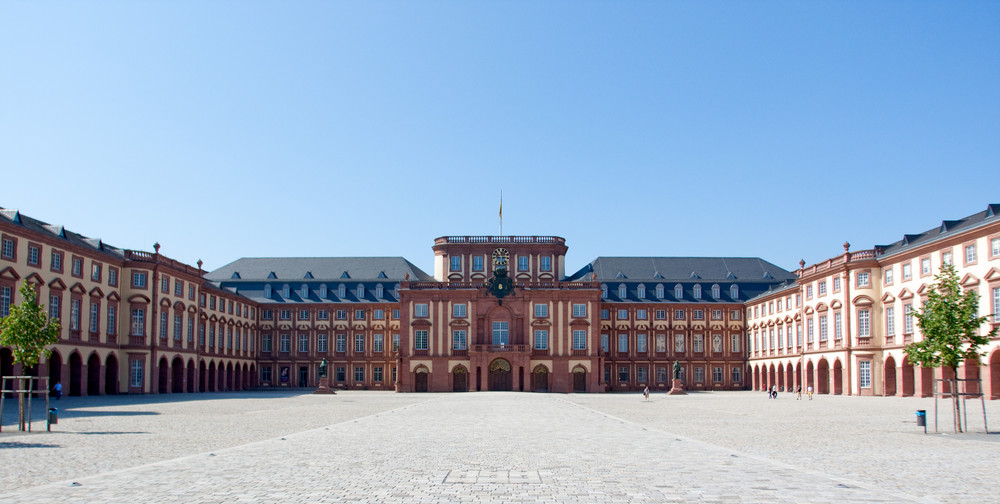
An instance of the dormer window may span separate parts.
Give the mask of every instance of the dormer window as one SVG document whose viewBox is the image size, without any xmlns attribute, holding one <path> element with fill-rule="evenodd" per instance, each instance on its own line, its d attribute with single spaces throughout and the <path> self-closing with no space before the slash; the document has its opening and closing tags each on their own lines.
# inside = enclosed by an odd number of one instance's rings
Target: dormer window
<svg viewBox="0 0 1000 504">
<path fill-rule="evenodd" d="M 606 300 L 608 296 L 608 286 L 605 284 L 601 284 L 601 289 L 602 293 L 601 297 Z"/>
<path fill-rule="evenodd" d="M 733 284 L 730 289 L 730 297 L 734 300 L 738 299 L 739 295 L 739 289 L 737 285 Z"/>
<path fill-rule="evenodd" d="M 301 288 L 301 292 L 300 296 L 304 299 L 307 299 L 309 296 L 309 288 L 307 284 L 302 284 Z"/>
<path fill-rule="evenodd" d="M 641 283 L 637 288 L 637 297 L 640 299 L 644 299 L 646 294 L 645 286 Z"/>
<path fill-rule="evenodd" d="M 678 299 L 682 299 L 683 297 L 683 288 L 681 284 L 676 284 L 674 288 L 674 297 Z"/>
<path fill-rule="evenodd" d="M 359 284 L 357 287 L 357 297 L 360 299 L 364 297 L 365 293 L 365 288 L 363 284 Z"/>
<path fill-rule="evenodd" d="M 382 284 L 377 284 L 376 286 L 375 293 L 375 297 L 379 299 L 383 298 L 384 296 L 384 290 Z"/>
<path fill-rule="evenodd" d="M 319 292 L 319 296 L 322 298 L 326 298 L 328 293 L 327 290 L 327 285 L 325 284 L 321 284 L 320 287 Z"/>
<path fill-rule="evenodd" d="M 624 300 L 627 296 L 627 289 L 625 284 L 620 284 L 618 288 L 618 297 Z"/>
<path fill-rule="evenodd" d="M 663 284 L 659 284 L 655 286 L 656 292 L 656 298 L 661 299 L 665 297 L 665 290 Z"/>
<path fill-rule="evenodd" d="M 693 288 L 693 297 L 696 299 L 701 299 L 702 292 L 700 284 L 696 284 Z"/>
<path fill-rule="evenodd" d="M 712 288 L 712 298 L 715 299 L 719 299 L 721 296 L 721 290 L 719 285 L 717 284 L 713 284 Z"/>
<path fill-rule="evenodd" d="M 282 297 L 286 299 L 290 297 L 290 287 L 287 283 L 282 286 Z"/>
<path fill-rule="evenodd" d="M 346 298 L 346 285 L 344 284 L 339 284 L 338 287 L 338 296 L 341 300 L 342 299 Z"/>
<path fill-rule="evenodd" d="M 264 286 L 264 297 L 270 299 L 272 296 L 272 290 L 271 286 L 268 284 Z"/>
</svg>

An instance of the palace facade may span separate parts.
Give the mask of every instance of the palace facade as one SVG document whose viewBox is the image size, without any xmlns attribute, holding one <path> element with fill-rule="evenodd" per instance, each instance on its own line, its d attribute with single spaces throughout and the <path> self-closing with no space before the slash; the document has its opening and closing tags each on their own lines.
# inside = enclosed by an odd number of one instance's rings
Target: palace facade
<svg viewBox="0 0 1000 504">
<path fill-rule="evenodd" d="M 555 236 L 443 236 L 433 241 L 434 273 L 429 275 L 402 257 L 242 258 L 210 272 L 169 258 L 159 253 L 122 249 L 9 210 L 0 209 L 0 316 L 21 299 L 16 289 L 26 280 L 37 290 L 51 317 L 62 320 L 62 334 L 51 355 L 32 370 L 13 365 L 10 350 L 0 348 L 0 374 L 36 374 L 62 383 L 70 395 L 200 392 L 267 387 L 317 387 L 321 363 L 326 361 L 331 387 L 417 391 L 478 391 L 595 392 L 669 388 L 673 362 L 679 362 L 687 389 L 738 390 L 812 383 L 820 393 L 896 395 L 927 394 L 934 373 L 908 365 L 900 349 L 919 335 L 909 314 L 919 302 L 942 260 L 955 263 L 962 273 L 964 286 L 982 291 L 982 313 L 1000 313 L 1000 204 L 985 211 L 889 245 L 843 255 L 791 272 L 758 258 L 599 257 L 572 273 L 565 268 L 566 240 Z M 987 388 L 991 398 L 1000 393 L 1000 354 L 995 341 L 990 348 Z M 973 377 L 980 368 L 966 365 L 960 373 Z"/>
</svg>

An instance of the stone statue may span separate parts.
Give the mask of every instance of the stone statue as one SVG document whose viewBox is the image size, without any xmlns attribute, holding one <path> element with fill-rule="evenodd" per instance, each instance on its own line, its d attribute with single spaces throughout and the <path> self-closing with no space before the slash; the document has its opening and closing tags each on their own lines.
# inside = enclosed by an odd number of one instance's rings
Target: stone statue
<svg viewBox="0 0 1000 504">
<path fill-rule="evenodd" d="M 679 361 L 675 361 L 673 367 L 673 378 L 676 379 L 680 379 L 681 367 Z"/>
<path fill-rule="evenodd" d="M 323 378 L 327 377 L 327 361 L 328 360 L 324 359 L 323 360 L 320 364 L 319 369 L 319 378 Z"/>
</svg>

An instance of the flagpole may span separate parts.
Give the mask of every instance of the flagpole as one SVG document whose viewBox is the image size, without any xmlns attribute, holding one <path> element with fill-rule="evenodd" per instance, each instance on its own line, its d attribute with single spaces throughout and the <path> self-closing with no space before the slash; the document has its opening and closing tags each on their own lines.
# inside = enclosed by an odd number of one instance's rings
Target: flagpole
<svg viewBox="0 0 1000 504">
<path fill-rule="evenodd" d="M 499 217 L 499 236 L 502 236 L 502 190 L 500 190 L 500 196 Z"/>
</svg>

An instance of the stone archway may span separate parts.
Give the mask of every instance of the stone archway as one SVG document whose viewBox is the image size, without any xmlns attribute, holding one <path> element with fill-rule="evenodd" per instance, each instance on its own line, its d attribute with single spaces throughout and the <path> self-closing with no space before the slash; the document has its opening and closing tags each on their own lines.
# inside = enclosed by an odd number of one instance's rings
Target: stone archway
<svg viewBox="0 0 1000 504">
<path fill-rule="evenodd" d="M 416 368 L 414 372 L 414 392 L 428 392 L 428 378 L 429 374 L 428 370 L 425 366 L 421 365 Z"/>
<path fill-rule="evenodd" d="M 810 359 L 807 363 L 805 376 L 806 386 L 806 391 L 811 386 L 815 392 L 815 377 L 814 366 Z"/>
<path fill-rule="evenodd" d="M 760 382 L 760 370 L 759 366 L 755 365 L 753 371 L 753 390 L 758 391 L 763 389 Z"/>
<path fill-rule="evenodd" d="M 158 382 L 157 393 L 164 394 L 169 391 L 168 384 L 169 386 L 169 364 L 165 356 L 160 358 L 158 365 Z"/>
<path fill-rule="evenodd" d="M 897 394 L 896 385 L 896 367 L 894 358 L 891 355 L 886 358 L 884 365 L 884 396 L 894 396 Z"/>
<path fill-rule="evenodd" d="M 915 389 L 915 375 L 913 366 L 905 356 L 902 361 L 901 370 L 901 395 L 905 397 L 913 396 Z"/>
<path fill-rule="evenodd" d="M 104 387 L 106 395 L 117 395 L 119 392 L 119 378 L 118 360 L 114 354 L 109 354 L 106 359 L 105 364 L 105 380 Z"/>
<path fill-rule="evenodd" d="M 960 382 L 962 386 L 959 391 L 972 394 L 977 394 L 981 393 L 979 380 L 980 376 L 980 365 L 978 360 L 970 359 L 966 359 L 963 363 L 959 371 L 961 378 L 969 381 Z"/>
<path fill-rule="evenodd" d="M 573 372 L 572 372 L 574 380 L 574 392 L 586 392 L 587 372 L 585 368 L 581 364 L 574 367 Z"/>
<path fill-rule="evenodd" d="M 101 389 L 100 381 L 101 377 L 101 364 L 100 357 L 94 352 L 89 358 L 87 364 L 87 386 L 86 391 L 87 395 L 92 396 L 100 395 Z"/>
<path fill-rule="evenodd" d="M 186 387 L 186 392 L 191 393 L 195 393 L 196 377 L 196 367 L 193 359 L 189 359 L 187 364 L 186 375 L 187 382 Z"/>
<path fill-rule="evenodd" d="M 531 379 L 531 390 L 537 392 L 548 392 L 549 388 L 549 370 L 545 365 L 539 364 L 532 370 Z"/>
<path fill-rule="evenodd" d="M 842 395 L 843 391 L 843 369 L 841 361 L 838 359 L 836 359 L 833 366 L 833 382 L 832 386 L 834 395 Z"/>
<path fill-rule="evenodd" d="M 74 351 L 70 356 L 69 361 L 69 386 L 67 395 L 72 396 L 80 396 L 82 389 L 82 369 L 83 365 L 82 358 L 79 353 Z"/>
<path fill-rule="evenodd" d="M 512 391 L 512 373 L 510 363 L 504 359 L 498 358 L 491 363 L 489 367 L 489 390 L 494 391 Z"/>
<path fill-rule="evenodd" d="M 217 391 L 217 372 L 216 363 L 214 361 L 210 361 L 208 368 L 207 383 L 206 391 L 213 392 Z"/>
<path fill-rule="evenodd" d="M 776 375 L 776 371 L 773 363 L 769 366 L 768 370 L 767 383 L 765 384 L 768 389 L 776 383 L 775 377 Z"/>
<path fill-rule="evenodd" d="M 178 356 L 173 359 L 171 366 L 171 376 L 172 380 L 170 391 L 172 393 L 183 393 L 184 377 L 184 364 L 182 358 Z"/>
<path fill-rule="evenodd" d="M 795 366 L 794 373 L 794 384 L 797 389 L 802 387 L 802 371 L 801 362 L 797 362 Z"/>
<path fill-rule="evenodd" d="M 817 365 L 817 379 L 816 394 L 829 394 L 829 387 L 830 383 L 829 376 L 829 365 L 825 358 L 819 361 Z"/>
<path fill-rule="evenodd" d="M 785 371 L 783 363 L 779 363 L 777 369 L 777 377 L 776 384 L 779 391 L 784 391 L 785 383 Z"/>
<path fill-rule="evenodd" d="M 57 382 L 61 382 L 62 376 L 62 358 L 58 351 L 53 351 L 48 358 L 49 385 L 51 390 Z M 4 377 L 10 373 L 3 373 Z"/>
</svg>

